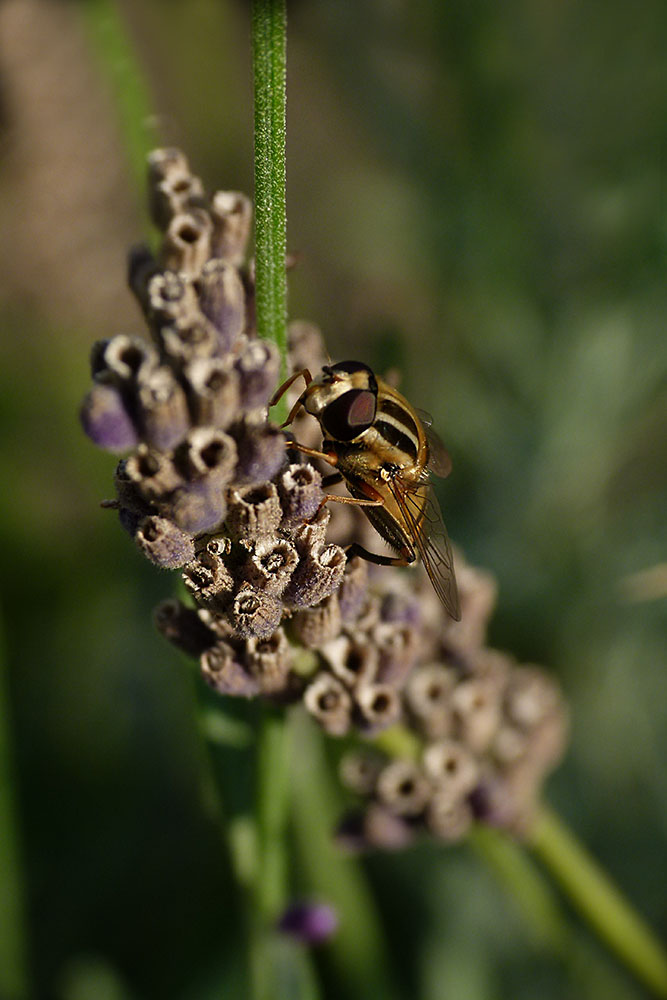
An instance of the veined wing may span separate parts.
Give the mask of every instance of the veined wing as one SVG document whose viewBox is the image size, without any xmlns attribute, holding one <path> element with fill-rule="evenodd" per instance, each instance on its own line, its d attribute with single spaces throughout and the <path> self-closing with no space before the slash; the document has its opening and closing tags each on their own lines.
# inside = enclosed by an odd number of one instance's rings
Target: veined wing
<svg viewBox="0 0 667 1000">
<path fill-rule="evenodd" d="M 427 469 L 434 474 L 445 479 L 451 472 L 452 464 L 450 455 L 440 438 L 433 428 L 433 419 L 427 412 L 420 409 L 415 409 L 424 429 L 429 447 L 429 460 L 427 464 Z"/>
<path fill-rule="evenodd" d="M 427 480 L 410 487 L 398 477 L 388 480 L 388 486 L 402 515 L 409 538 L 417 551 L 436 593 L 450 616 L 456 621 L 460 620 L 460 604 L 455 576 L 451 546 L 436 496 Z"/>
</svg>

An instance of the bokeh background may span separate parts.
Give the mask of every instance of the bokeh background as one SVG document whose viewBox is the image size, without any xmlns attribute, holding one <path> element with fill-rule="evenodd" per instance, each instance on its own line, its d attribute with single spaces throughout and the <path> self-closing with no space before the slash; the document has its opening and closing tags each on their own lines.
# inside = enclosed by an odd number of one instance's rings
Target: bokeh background
<svg viewBox="0 0 667 1000">
<path fill-rule="evenodd" d="M 383 371 L 400 368 L 405 395 L 432 414 L 455 462 L 441 498 L 451 535 L 473 563 L 492 569 L 501 588 L 491 642 L 557 673 L 572 705 L 572 746 L 546 795 L 658 931 L 667 934 L 667 667 L 665 653 L 667 575 L 666 218 L 660 156 L 667 134 L 666 9 L 663 3 L 428 0 L 304 0 L 288 3 L 288 242 L 300 261 L 290 280 L 290 314 L 320 323 L 333 358 L 356 356 Z M 243 997 L 242 953 L 229 866 L 202 784 L 202 747 L 195 720 L 192 676 L 151 627 L 151 608 L 172 591 L 174 580 L 145 563 L 98 500 L 110 495 L 113 458 L 95 451 L 79 430 L 76 412 L 88 382 L 88 346 L 99 337 L 142 327 L 124 280 L 126 247 L 143 236 L 140 198 L 128 164 L 118 108 L 91 29 L 97 1 L 6 0 L 0 9 L 0 316 L 0 392 L 3 720 L 0 820 L 2 950 L 24 928 L 32 996 L 64 1000 Z M 556 956 L 488 868 L 468 849 L 421 846 L 399 856 L 376 856 L 353 869 L 385 935 L 391 998 L 470 1000 L 577 997 L 638 998 L 646 995 L 571 916 L 576 947 Z M 129 42 L 145 73 L 157 142 L 182 145 L 209 187 L 252 190 L 252 107 L 248 5 L 237 0 L 118 0 Z M 325 997 L 354 999 L 370 995 L 325 950 L 317 961 Z"/>
</svg>

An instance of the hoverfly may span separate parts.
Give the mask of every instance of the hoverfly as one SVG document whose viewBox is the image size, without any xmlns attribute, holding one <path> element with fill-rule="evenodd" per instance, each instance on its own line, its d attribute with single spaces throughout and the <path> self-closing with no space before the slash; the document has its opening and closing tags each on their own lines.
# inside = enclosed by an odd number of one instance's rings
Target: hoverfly
<svg viewBox="0 0 667 1000">
<path fill-rule="evenodd" d="M 451 461 L 443 444 L 431 429 L 429 420 L 418 413 L 399 392 L 374 374 L 370 368 L 361 362 L 347 361 L 324 367 L 315 379 L 307 369 L 296 372 L 279 387 L 269 405 L 274 405 L 300 376 L 304 378 L 306 386 L 282 426 L 288 426 L 302 407 L 319 421 L 324 437 L 320 451 L 290 441 L 290 446 L 312 457 L 324 460 L 337 470 L 322 481 L 325 488 L 344 479 L 350 497 L 326 494 L 322 502 L 341 502 L 359 505 L 380 535 L 399 554 L 395 557 L 373 554 L 354 542 L 348 549 L 348 556 L 358 555 L 379 565 L 410 565 L 420 558 L 440 600 L 453 620 L 461 619 L 451 548 L 436 498 L 429 481 L 429 473 L 444 477 L 451 471 Z"/>
</svg>

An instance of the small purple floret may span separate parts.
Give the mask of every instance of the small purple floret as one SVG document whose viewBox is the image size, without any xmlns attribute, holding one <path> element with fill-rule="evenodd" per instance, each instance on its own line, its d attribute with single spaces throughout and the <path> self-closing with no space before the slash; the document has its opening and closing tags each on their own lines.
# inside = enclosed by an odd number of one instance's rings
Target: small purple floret
<svg viewBox="0 0 667 1000">
<path fill-rule="evenodd" d="M 278 929 L 283 932 L 307 944 L 317 944 L 326 940 L 334 934 L 338 926 L 338 918 L 336 912 L 330 905 L 323 903 L 302 901 L 292 903 L 286 910 L 278 922 Z"/>
<path fill-rule="evenodd" d="M 111 385 L 96 384 L 85 397 L 80 412 L 81 423 L 85 433 L 97 446 L 112 452 L 119 453 L 132 449 L 138 444 L 138 435 L 125 407 L 119 392 Z"/>
</svg>

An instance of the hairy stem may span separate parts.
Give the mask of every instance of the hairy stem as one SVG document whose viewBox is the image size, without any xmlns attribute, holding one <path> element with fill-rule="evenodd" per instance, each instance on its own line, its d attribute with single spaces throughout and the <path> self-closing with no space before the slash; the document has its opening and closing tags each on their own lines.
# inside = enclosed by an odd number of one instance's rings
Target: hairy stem
<svg viewBox="0 0 667 1000">
<path fill-rule="evenodd" d="M 252 13 L 254 102 L 254 141 L 256 318 L 258 335 L 277 344 L 284 360 L 286 348 L 287 299 L 285 261 L 286 251 L 286 9 L 285 0 L 253 0 Z"/>
<path fill-rule="evenodd" d="M 252 0 L 252 53 L 254 96 L 255 304 L 257 335 L 278 345 L 285 370 L 287 301 L 286 276 L 286 5 L 285 0 Z M 302 992 L 295 977 L 294 955 L 272 927 L 288 899 L 287 854 L 286 839 L 289 801 L 288 760 L 288 723 L 285 714 L 266 707 L 260 717 L 256 748 L 255 816 L 257 839 L 257 867 L 254 888 L 254 932 L 251 947 L 252 984 L 255 1000 L 292 996 Z"/>
</svg>

